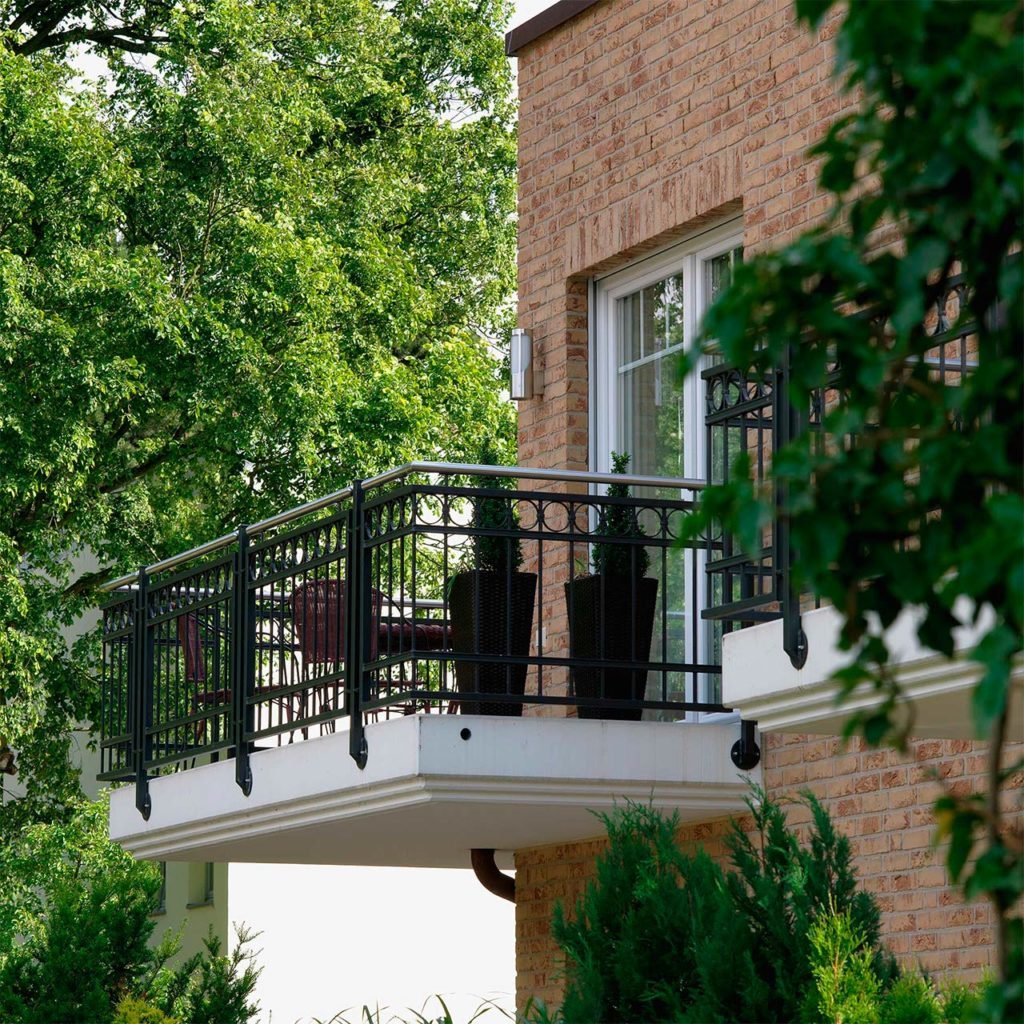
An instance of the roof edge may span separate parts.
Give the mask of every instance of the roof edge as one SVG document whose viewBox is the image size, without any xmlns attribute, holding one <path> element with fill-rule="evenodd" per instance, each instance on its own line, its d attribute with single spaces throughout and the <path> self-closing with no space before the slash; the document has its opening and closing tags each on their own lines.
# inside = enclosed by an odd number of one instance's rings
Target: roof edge
<svg viewBox="0 0 1024 1024">
<path fill-rule="evenodd" d="M 558 0 L 550 6 L 507 33 L 505 37 L 505 51 L 507 56 L 517 56 L 520 49 L 597 4 L 600 0 Z"/>
</svg>

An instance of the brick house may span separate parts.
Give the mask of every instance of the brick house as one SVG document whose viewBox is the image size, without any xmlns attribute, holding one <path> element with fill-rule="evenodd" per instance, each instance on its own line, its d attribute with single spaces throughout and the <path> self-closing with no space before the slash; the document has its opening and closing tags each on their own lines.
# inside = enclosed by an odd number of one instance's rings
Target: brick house
<svg viewBox="0 0 1024 1024">
<path fill-rule="evenodd" d="M 416 463 L 362 482 L 119 580 L 104 617 L 103 778 L 134 782 L 112 794 L 110 835 L 140 856 L 163 859 L 475 868 L 484 885 L 516 902 L 517 998 L 558 1003 L 560 963 L 549 930 L 553 904 L 580 894 L 602 843 L 592 813 L 629 796 L 681 814 L 681 840 L 719 852 L 729 816 L 742 815 L 750 778 L 778 796 L 810 786 L 853 841 L 860 878 L 882 904 L 884 937 L 899 958 L 974 979 L 990 961 L 992 939 L 987 905 L 962 903 L 930 846 L 936 774 L 963 790 L 981 787 L 986 751 L 969 737 L 972 668 L 920 648 L 906 622 L 894 626 L 902 676 L 915 703 L 920 737 L 906 754 L 841 745 L 831 677 L 841 662 L 832 610 L 787 605 L 778 587 L 779 561 L 744 562 L 724 537 L 679 549 L 677 527 L 707 481 L 723 478 L 735 443 L 771 448 L 771 395 L 740 387 L 714 364 L 678 383 L 675 358 L 694 336 L 702 313 L 743 254 L 780 244 L 819 220 L 827 209 L 805 150 L 843 109 L 831 75 L 833 21 L 813 39 L 793 23 L 789 0 L 562 0 L 507 36 L 520 76 L 519 355 L 532 358 L 533 381 L 520 379 L 518 468 Z M 641 563 L 654 581 L 646 637 L 640 638 Z M 629 475 L 609 477 L 612 450 L 630 453 Z M 961 374 L 970 360 L 969 330 L 952 344 Z M 1012 735 L 1021 736 L 1021 671 L 1017 674 Z M 629 497 L 606 493 L 614 481 L 634 489 Z M 792 653 L 792 636 L 804 636 L 803 660 Z M 498 869 L 515 865 L 515 885 Z"/>
<path fill-rule="evenodd" d="M 659 426 L 631 405 L 654 405 L 654 382 L 640 380 L 649 349 L 636 359 L 635 325 L 621 318 L 661 289 L 676 288 L 688 324 L 695 322 L 713 294 L 721 266 L 742 252 L 778 247 L 819 221 L 829 204 L 816 187 L 816 166 L 805 152 L 844 108 L 832 74 L 834 18 L 814 37 L 795 24 L 789 0 L 599 0 L 593 3 L 564 0 L 508 35 L 508 49 L 518 60 L 520 107 L 519 166 L 519 325 L 531 333 L 544 392 L 519 404 L 519 451 L 522 464 L 605 469 L 612 447 L 632 452 L 637 472 L 664 472 L 659 451 L 670 448 L 682 458 L 673 475 L 704 475 L 700 446 L 702 395 L 684 384 L 670 399 L 680 411 L 664 436 L 652 439 Z M 775 795 L 811 788 L 852 839 L 860 878 L 882 905 L 884 940 L 901 959 L 932 971 L 956 970 L 974 979 L 989 962 L 992 938 L 987 904 L 964 905 L 931 845 L 935 774 L 962 791 L 982 788 L 986 747 L 958 735 L 954 718 L 934 723 L 935 738 L 913 742 L 907 756 L 820 734 L 841 723 L 834 714 L 820 714 L 811 731 L 768 731 L 761 706 L 762 784 Z M 518 994 L 558 1003 L 557 959 L 548 928 L 555 900 L 571 904 L 586 884 L 600 841 L 531 849 L 516 853 Z M 686 826 L 680 840 L 721 851 L 722 822 Z M 760 672 L 763 650 L 752 636 L 746 645 L 750 672 Z M 739 705 L 726 661 L 725 701 Z M 654 362 L 673 349 L 655 334 Z"/>
</svg>

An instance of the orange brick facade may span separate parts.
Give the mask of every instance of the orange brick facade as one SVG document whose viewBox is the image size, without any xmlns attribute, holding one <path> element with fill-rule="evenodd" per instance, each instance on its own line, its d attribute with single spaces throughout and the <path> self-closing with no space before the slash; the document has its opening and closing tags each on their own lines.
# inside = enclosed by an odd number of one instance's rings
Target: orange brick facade
<svg viewBox="0 0 1024 1024">
<path fill-rule="evenodd" d="M 744 245 L 748 251 L 778 242 L 823 217 L 828 202 L 814 190 L 815 171 L 804 152 L 841 108 L 831 73 L 830 25 L 815 40 L 793 23 L 789 0 L 604 0 L 519 51 L 519 325 L 530 332 L 543 382 L 542 396 L 519 404 L 519 462 L 524 465 L 574 470 L 589 469 L 588 394 L 588 281 L 596 274 L 614 270 L 711 224 L 742 214 Z M 541 609 L 544 631 L 553 652 L 569 646 L 561 575 L 549 571 Z M 564 692 L 566 680 L 555 673 L 547 692 Z"/>
<path fill-rule="evenodd" d="M 528 465 L 585 470 L 588 462 L 587 280 L 596 273 L 612 270 L 726 216 L 742 212 L 745 248 L 752 250 L 777 243 L 822 218 L 828 202 L 814 190 L 815 169 L 803 154 L 841 108 L 831 74 L 830 26 L 815 40 L 792 23 L 789 0 L 605 0 L 519 52 L 519 322 L 534 338 L 544 382 L 543 396 L 520 404 L 520 457 Z"/>
<path fill-rule="evenodd" d="M 519 452 L 521 465 L 588 469 L 588 281 L 713 223 L 740 215 L 747 251 L 778 245 L 821 219 L 829 204 L 815 189 L 816 169 L 805 152 L 843 108 L 832 76 L 831 20 L 815 38 L 794 24 L 790 0 L 604 0 L 519 50 L 519 325 L 531 333 L 544 384 L 541 397 L 520 403 Z M 837 740 L 789 735 L 762 737 L 764 782 L 775 795 L 812 787 L 853 842 L 860 876 L 882 905 L 886 941 L 897 955 L 933 970 L 956 968 L 976 977 L 990 957 L 991 938 L 987 906 L 965 905 L 948 885 L 940 857 L 929 849 L 936 773 L 960 788 L 981 788 L 984 750 L 957 740 L 918 742 L 908 755 L 863 749 L 855 743 L 845 752 Z M 548 929 L 555 900 L 571 904 L 590 875 L 599 841 L 517 853 L 517 990 L 520 1006 L 531 995 L 557 1005 L 559 960 Z M 722 853 L 724 821 L 687 827 L 680 838 Z M 542 602 L 547 632 L 555 641 L 564 628 L 561 600 Z"/>
</svg>

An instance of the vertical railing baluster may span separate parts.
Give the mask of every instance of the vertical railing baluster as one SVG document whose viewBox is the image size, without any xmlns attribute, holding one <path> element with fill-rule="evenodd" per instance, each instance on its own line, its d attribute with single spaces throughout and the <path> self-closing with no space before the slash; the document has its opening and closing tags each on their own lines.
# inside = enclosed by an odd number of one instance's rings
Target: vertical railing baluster
<svg viewBox="0 0 1024 1024">
<path fill-rule="evenodd" d="M 796 669 L 802 668 L 807 658 L 807 640 L 802 628 L 800 608 L 800 596 L 794 585 L 793 576 L 795 554 L 792 546 L 787 507 L 789 495 L 789 486 L 773 473 L 774 485 L 775 513 L 773 528 L 773 564 L 776 597 L 781 604 L 783 619 L 783 649 Z M 773 418 L 776 432 L 773 456 L 807 430 L 808 411 L 796 408 L 790 388 L 791 366 L 791 353 L 787 352 L 780 367 L 776 370 L 773 391 Z"/>
<path fill-rule="evenodd" d="M 346 560 L 346 621 L 345 682 L 348 695 L 350 723 L 350 755 L 361 770 L 366 766 L 368 754 L 363 717 L 364 680 L 364 640 L 368 643 L 370 616 L 364 612 L 372 602 L 369 579 L 364 580 L 363 509 L 363 494 L 361 480 L 353 483 L 352 504 L 348 521 L 348 554 Z"/>
<path fill-rule="evenodd" d="M 147 765 L 151 755 L 151 742 L 150 729 L 152 713 L 152 660 L 153 648 L 148 622 L 148 573 L 143 566 L 139 571 L 135 596 L 133 631 L 134 658 L 130 659 L 131 684 L 129 709 L 132 720 L 132 756 L 136 782 L 136 806 L 144 820 L 148 820 L 151 813 L 151 801 Z"/>
<path fill-rule="evenodd" d="M 248 582 L 249 540 L 245 526 L 239 528 L 237 547 L 233 558 L 231 642 L 233 649 L 229 652 L 231 677 L 230 684 L 232 707 L 232 733 L 235 761 L 235 780 L 245 796 L 250 795 L 252 788 L 252 776 L 250 760 L 250 735 L 252 731 L 253 699 L 255 669 L 255 595 L 250 593 Z"/>
</svg>

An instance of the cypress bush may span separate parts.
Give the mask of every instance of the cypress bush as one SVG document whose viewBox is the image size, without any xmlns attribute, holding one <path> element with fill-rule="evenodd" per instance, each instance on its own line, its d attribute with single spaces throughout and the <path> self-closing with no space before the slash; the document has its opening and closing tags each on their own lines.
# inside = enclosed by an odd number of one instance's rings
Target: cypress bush
<svg viewBox="0 0 1024 1024">
<path fill-rule="evenodd" d="M 846 923 L 877 992 L 888 990 L 897 974 L 893 959 L 879 945 L 879 910 L 871 895 L 857 889 L 848 840 L 836 831 L 826 811 L 810 793 L 801 797 L 811 810 L 810 843 L 802 846 L 786 823 L 782 807 L 757 788 L 748 802 L 756 829 L 750 837 L 734 821 L 728 841 L 731 869 L 726 871 L 703 852 L 687 855 L 675 844 L 678 816 L 666 817 L 652 808 L 630 803 L 603 817 L 610 846 L 597 860 L 596 873 L 570 915 L 556 905 L 552 933 L 564 952 L 566 987 L 562 1015 L 567 1024 L 582 1024 L 648 1021 L 711 1022 L 741 1021 L 790 1022 L 804 1018 L 806 994 L 814 988 L 815 925 L 838 914 Z"/>
</svg>

